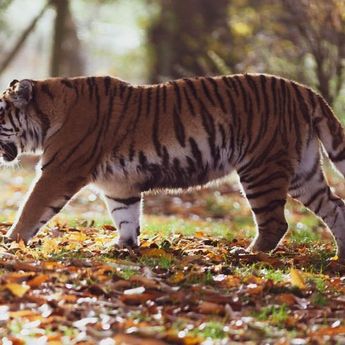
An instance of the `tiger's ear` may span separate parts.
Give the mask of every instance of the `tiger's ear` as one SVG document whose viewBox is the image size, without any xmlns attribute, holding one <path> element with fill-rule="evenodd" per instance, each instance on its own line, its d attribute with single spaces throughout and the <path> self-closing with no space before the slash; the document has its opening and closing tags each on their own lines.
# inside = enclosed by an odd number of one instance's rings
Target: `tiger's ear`
<svg viewBox="0 0 345 345">
<path fill-rule="evenodd" d="M 18 108 L 22 108 L 28 105 L 32 98 L 33 92 L 33 83 L 30 79 L 25 79 L 20 81 L 14 80 L 10 83 L 10 86 L 8 90 L 8 99 L 14 106 Z"/>
</svg>

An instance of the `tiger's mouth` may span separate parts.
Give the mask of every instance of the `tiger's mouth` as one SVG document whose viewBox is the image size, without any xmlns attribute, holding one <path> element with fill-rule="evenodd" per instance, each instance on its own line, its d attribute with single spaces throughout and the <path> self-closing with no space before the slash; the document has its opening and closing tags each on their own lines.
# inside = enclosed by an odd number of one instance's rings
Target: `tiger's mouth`
<svg viewBox="0 0 345 345">
<path fill-rule="evenodd" d="M 17 156 L 18 154 L 18 150 L 15 144 L 10 142 L 11 143 L 4 143 L 0 144 L 0 148 L 3 158 L 6 162 L 10 162 L 14 160 Z"/>
</svg>

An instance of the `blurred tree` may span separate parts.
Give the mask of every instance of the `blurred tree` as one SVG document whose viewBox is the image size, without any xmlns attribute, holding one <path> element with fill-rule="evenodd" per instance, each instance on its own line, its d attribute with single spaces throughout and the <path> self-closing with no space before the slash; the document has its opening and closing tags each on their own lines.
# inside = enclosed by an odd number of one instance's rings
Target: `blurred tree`
<svg viewBox="0 0 345 345">
<path fill-rule="evenodd" d="M 0 3 L 0 29 L 3 29 L 4 26 L 6 26 L 6 24 L 3 19 L 3 17 L 2 15 L 11 3 L 14 0 L 1 0 Z"/>
<path fill-rule="evenodd" d="M 232 38 L 228 26 L 228 7 L 231 0 L 219 0 L 215 1 L 203 0 L 187 0 L 183 1 L 167 0 L 159 0 L 154 2 L 159 6 L 158 14 L 148 31 L 148 40 L 150 47 L 152 58 L 151 75 L 151 81 L 156 82 L 170 78 L 177 78 L 182 76 L 212 74 L 219 73 L 219 70 L 223 68 L 225 74 L 232 68 L 231 59 L 227 59 L 228 64 L 219 64 L 227 55 L 231 55 L 230 49 Z"/>
<path fill-rule="evenodd" d="M 311 56 L 315 65 L 314 68 L 317 81 L 316 86 L 329 103 L 332 105 L 337 98 L 341 90 L 345 80 L 344 66 L 345 60 L 345 0 L 339 0 L 315 1 L 311 0 L 282 0 L 283 10 L 281 17 L 281 22 L 285 29 L 283 35 L 293 43 L 296 50 L 304 57 Z M 307 76 L 305 79 L 312 81 Z"/>
<path fill-rule="evenodd" d="M 31 33 L 33 32 L 37 24 L 37 23 L 44 14 L 48 7 L 48 4 L 46 4 L 39 13 L 30 23 L 28 26 L 22 33 L 17 40 L 12 48 L 5 56 L 5 57 L 0 64 L 0 74 L 5 70 L 18 53 Z M 10 1 L 6 1 L 3 3 L 1 3 L 0 8 L 0 13 L 6 9 L 10 3 Z M 3 21 L 0 20 L 0 25 L 5 25 Z"/>
<path fill-rule="evenodd" d="M 54 34 L 52 51 L 50 72 L 51 76 L 71 76 L 82 75 L 84 71 L 84 62 L 81 51 L 81 45 L 77 35 L 77 30 L 70 8 L 69 0 L 51 0 L 51 4 L 55 8 L 56 14 L 54 29 Z"/>
</svg>

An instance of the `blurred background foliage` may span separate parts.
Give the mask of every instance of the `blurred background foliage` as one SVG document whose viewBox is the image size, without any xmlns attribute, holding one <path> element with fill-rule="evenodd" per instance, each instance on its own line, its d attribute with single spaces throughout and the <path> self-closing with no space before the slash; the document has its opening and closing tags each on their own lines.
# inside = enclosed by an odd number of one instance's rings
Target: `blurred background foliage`
<svg viewBox="0 0 345 345">
<path fill-rule="evenodd" d="M 257 72 L 277 74 L 309 85 L 321 92 L 334 108 L 339 117 L 345 120 L 345 0 L 34 0 L 0 0 L 0 87 L 4 90 L 12 79 L 28 78 L 39 79 L 54 76 L 97 75 L 113 75 L 134 83 L 153 83 L 186 76 Z M 145 212 L 152 214 L 178 214 L 181 218 L 182 210 L 187 209 L 193 219 L 223 218 L 230 214 L 235 215 L 236 226 L 253 228 L 250 212 L 245 203 L 231 187 L 224 186 L 219 195 L 219 188 L 209 190 L 208 196 L 203 191 L 172 197 L 146 197 Z M 21 160 L 22 169 L 0 170 L 0 183 L 3 187 L 0 199 L 0 221 L 12 220 L 34 174 L 32 160 Z M 105 213 L 103 204 L 92 190 L 84 190 L 72 204 L 74 211 L 70 212 L 70 204 L 65 210 L 65 215 L 77 213 L 88 219 L 95 219 Z M 337 188 L 341 195 L 345 197 L 345 189 Z M 239 205 L 229 213 L 231 205 Z M 198 206 L 198 199 L 205 203 Z"/>
<path fill-rule="evenodd" d="M 85 74 L 112 74 L 135 83 L 153 83 L 186 76 L 258 72 L 278 74 L 310 85 L 321 92 L 341 116 L 345 105 L 345 0 L 137 0 L 0 0 L 0 7 L 0 85 L 3 89 L 12 78 L 45 78 L 51 76 L 71 76 Z"/>
</svg>

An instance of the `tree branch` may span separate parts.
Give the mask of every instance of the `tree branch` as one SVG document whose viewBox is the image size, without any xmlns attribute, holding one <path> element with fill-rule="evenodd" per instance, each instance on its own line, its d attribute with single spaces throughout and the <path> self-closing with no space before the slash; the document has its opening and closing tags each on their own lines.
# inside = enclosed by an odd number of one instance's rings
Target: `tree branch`
<svg viewBox="0 0 345 345">
<path fill-rule="evenodd" d="M 43 15 L 49 6 L 50 5 L 50 1 L 48 1 L 43 8 L 39 13 L 32 21 L 26 29 L 19 38 L 16 43 L 12 49 L 0 65 L 0 73 L 1 75 L 17 54 L 23 45 L 30 34 L 34 29 L 37 23 Z"/>
</svg>

